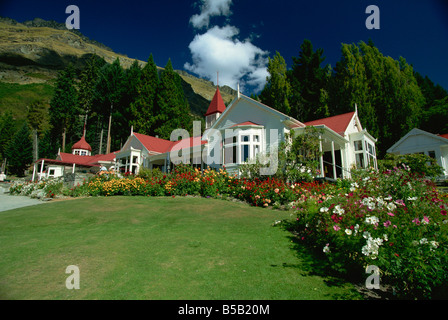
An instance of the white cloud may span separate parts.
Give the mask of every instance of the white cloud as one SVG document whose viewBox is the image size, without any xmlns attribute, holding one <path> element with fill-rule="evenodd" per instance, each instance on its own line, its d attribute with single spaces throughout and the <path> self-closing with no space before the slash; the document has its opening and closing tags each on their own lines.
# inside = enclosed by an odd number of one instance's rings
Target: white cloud
<svg viewBox="0 0 448 320">
<path fill-rule="evenodd" d="M 208 27 L 210 22 L 210 18 L 214 16 L 227 16 L 231 14 L 230 7 L 232 0 L 202 0 L 201 13 L 194 15 L 190 18 L 190 23 L 196 28 Z"/>
<path fill-rule="evenodd" d="M 236 38 L 240 31 L 235 27 L 229 25 L 221 28 L 217 26 L 213 27 L 203 34 L 195 36 L 189 46 L 192 56 L 193 64 L 185 63 L 184 68 L 202 77 L 204 77 L 216 83 L 217 71 L 219 71 L 219 85 L 227 85 L 236 89 L 239 82 L 241 92 L 248 86 L 249 86 L 257 92 L 261 91 L 266 83 L 267 71 L 267 60 L 268 52 L 261 49 L 252 44 L 249 40 L 241 41 Z"/>
</svg>

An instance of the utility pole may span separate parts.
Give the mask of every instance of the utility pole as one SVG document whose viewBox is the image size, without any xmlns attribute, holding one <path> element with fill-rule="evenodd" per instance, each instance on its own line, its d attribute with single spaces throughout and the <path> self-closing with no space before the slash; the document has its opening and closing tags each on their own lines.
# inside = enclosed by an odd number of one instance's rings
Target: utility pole
<svg viewBox="0 0 448 320">
<path fill-rule="evenodd" d="M 101 129 L 100 140 L 99 150 L 99 154 L 102 154 L 102 150 L 103 136 L 103 129 Z"/>
<path fill-rule="evenodd" d="M 66 128 L 64 127 L 62 135 L 62 152 L 65 152 L 66 135 Z"/>
<path fill-rule="evenodd" d="M 37 129 L 33 129 L 33 160 L 34 162 L 38 160 L 38 140 Z"/>
</svg>

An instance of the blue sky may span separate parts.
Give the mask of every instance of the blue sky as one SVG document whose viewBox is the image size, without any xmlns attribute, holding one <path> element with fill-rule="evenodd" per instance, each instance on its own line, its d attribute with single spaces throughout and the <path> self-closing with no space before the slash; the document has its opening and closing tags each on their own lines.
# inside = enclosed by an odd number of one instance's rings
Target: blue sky
<svg viewBox="0 0 448 320">
<path fill-rule="evenodd" d="M 219 71 L 220 85 L 226 84 L 236 89 L 237 82 L 247 95 L 262 87 L 265 79 L 267 58 L 279 51 L 291 68 L 293 56 L 298 56 L 301 44 L 305 38 L 311 40 L 315 48 L 323 48 L 326 62 L 334 66 L 340 58 L 341 43 L 357 43 L 371 39 L 383 54 L 398 59 L 401 55 L 421 74 L 448 89 L 448 0 L 316 0 L 312 1 L 290 0 L 180 0 L 165 1 L 155 0 L 140 1 L 134 0 L 121 1 L 63 0 L 55 1 L 1 0 L 0 5 L 0 15 L 12 18 L 20 22 L 38 17 L 64 23 L 68 16 L 64 9 L 72 3 L 80 8 L 80 31 L 85 35 L 110 47 L 115 51 L 145 61 L 152 52 L 157 65 L 164 67 L 170 57 L 175 69 L 186 70 L 196 75 L 216 82 L 216 72 Z M 380 9 L 380 30 L 368 30 L 364 24 L 369 15 L 365 13 L 367 6 L 374 4 Z"/>
</svg>

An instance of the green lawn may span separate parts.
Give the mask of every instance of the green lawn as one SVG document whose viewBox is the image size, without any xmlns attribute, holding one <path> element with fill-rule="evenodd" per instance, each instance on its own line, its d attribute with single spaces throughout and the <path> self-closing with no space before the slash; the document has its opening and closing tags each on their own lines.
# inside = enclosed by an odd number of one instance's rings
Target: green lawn
<svg viewBox="0 0 448 320">
<path fill-rule="evenodd" d="M 275 220 L 289 218 L 290 213 L 253 207 L 244 204 L 215 199 L 191 198 L 100 197 L 54 202 L 0 213 L 0 299 L 187 299 L 270 299 L 360 299 L 353 286 L 342 281 L 316 272 L 312 266 L 317 264 L 308 254 L 299 252 L 289 233 L 282 228 L 271 226 Z M 68 275 L 65 271 L 68 265 L 77 265 L 80 271 L 80 290 L 69 290 L 64 286 Z"/>
</svg>

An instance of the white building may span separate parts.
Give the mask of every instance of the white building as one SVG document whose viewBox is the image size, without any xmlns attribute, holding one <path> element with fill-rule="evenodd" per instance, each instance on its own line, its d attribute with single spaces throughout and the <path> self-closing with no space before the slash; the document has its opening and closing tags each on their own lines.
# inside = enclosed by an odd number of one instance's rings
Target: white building
<svg viewBox="0 0 448 320">
<path fill-rule="evenodd" d="M 425 154 L 437 160 L 438 165 L 442 167 L 444 176 L 448 176 L 448 134 L 433 134 L 420 129 L 414 128 L 387 150 L 386 152 L 400 155 L 407 154 L 414 154 L 418 153 Z"/>
<path fill-rule="evenodd" d="M 170 141 L 132 132 L 122 149 L 116 156 L 117 163 L 116 167 L 123 172 L 137 173 L 140 166 L 151 168 L 158 167 L 167 172 L 173 163 L 173 154 L 180 154 L 182 162 L 192 163 L 199 167 L 211 166 L 217 168 L 224 166 L 230 173 L 239 173 L 239 166 L 244 163 L 254 158 L 261 153 L 265 154 L 285 139 L 285 135 L 295 131 L 298 135 L 307 126 L 313 126 L 323 129 L 320 147 L 324 154 L 320 159 L 321 176 L 329 178 L 345 178 L 350 177 L 350 169 L 354 167 L 363 168 L 370 166 L 377 168 L 375 144 L 377 140 L 368 133 L 361 125 L 357 111 L 336 116 L 303 123 L 266 105 L 239 93 L 237 97 L 226 108 L 222 98 L 218 88 L 206 113 L 206 132 L 201 136 L 179 141 Z"/>
</svg>

